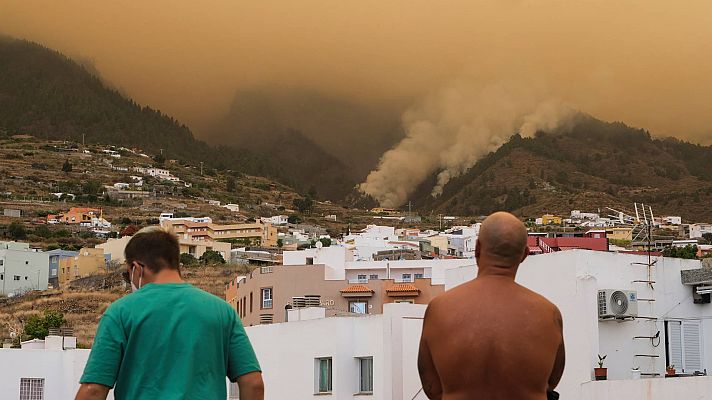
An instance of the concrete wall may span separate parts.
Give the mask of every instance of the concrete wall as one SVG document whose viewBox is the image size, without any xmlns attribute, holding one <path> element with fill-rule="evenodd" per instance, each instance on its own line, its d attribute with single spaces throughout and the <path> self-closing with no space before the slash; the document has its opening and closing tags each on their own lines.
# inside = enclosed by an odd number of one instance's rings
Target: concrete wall
<svg viewBox="0 0 712 400">
<path fill-rule="evenodd" d="M 263 369 L 267 400 L 304 399 L 314 398 L 315 389 L 315 358 L 332 357 L 333 367 L 333 390 L 331 394 L 319 395 L 321 399 L 393 400 L 410 399 L 420 388 L 420 383 L 414 371 L 413 357 L 417 355 L 424 305 L 387 305 L 383 315 L 360 317 L 341 317 L 249 327 L 247 331 Z M 374 357 L 374 390 L 372 395 L 357 395 L 359 374 L 357 357 Z"/>
<path fill-rule="evenodd" d="M 519 283 L 543 295 L 559 307 L 564 318 L 564 332 L 567 355 L 567 364 L 559 389 L 563 398 L 581 398 L 581 384 L 591 381 L 598 354 L 607 355 L 605 365 L 611 380 L 630 379 L 630 369 L 637 366 L 643 372 L 664 374 L 666 362 L 665 355 L 665 331 L 663 327 L 665 320 L 700 319 L 702 324 L 703 350 L 703 367 L 710 369 L 712 363 L 712 304 L 697 305 L 692 302 L 692 288 L 681 284 L 680 270 L 700 268 L 699 261 L 675 259 L 657 258 L 649 279 L 647 266 L 638 264 L 647 262 L 647 256 L 576 250 L 572 250 L 529 257 L 520 267 L 517 277 Z M 655 299 L 654 303 L 639 301 L 639 316 L 654 318 L 622 322 L 598 320 L 597 293 L 599 289 L 637 290 L 639 298 Z M 477 268 L 462 268 L 446 272 L 446 290 L 474 278 Z M 633 339 L 634 336 L 653 336 L 659 329 L 661 340 L 659 347 L 654 347 L 649 339 Z M 656 282 L 652 291 L 645 283 L 636 283 L 635 280 L 652 280 Z M 658 355 L 658 358 L 636 357 L 636 354 Z"/>
<path fill-rule="evenodd" d="M 22 246 L 10 245 L 4 246 L 12 249 L 5 249 L 0 248 L 0 261 L 1 259 L 0 274 L 3 280 L 0 280 L 0 293 L 5 295 L 14 294 L 30 290 L 46 290 L 48 285 L 49 269 L 49 257 L 47 253 L 23 249 Z M 19 276 L 19 280 L 15 280 L 15 276 Z M 11 250 L 16 247 L 20 250 Z"/>
<path fill-rule="evenodd" d="M 90 350 L 48 350 L 40 349 L 36 350 L 0 349 L 0 399 L 19 399 L 20 378 L 44 378 L 44 400 L 64 400 L 73 398 L 79 386 L 79 380 L 89 355 Z M 113 391 L 110 391 L 108 399 L 113 399 Z"/>
<path fill-rule="evenodd" d="M 686 399 L 707 400 L 712 399 L 712 377 L 694 377 L 690 378 L 680 378 L 650 379 L 589 382 L 582 385 L 579 400 L 609 400 L 628 399 L 651 400 Z"/>
<path fill-rule="evenodd" d="M 111 260 L 120 263 L 125 263 L 124 251 L 126 246 L 131 238 L 130 236 L 126 236 L 116 239 L 110 238 L 107 242 L 94 246 L 97 248 L 103 249 L 104 254 L 111 254 Z"/>
</svg>

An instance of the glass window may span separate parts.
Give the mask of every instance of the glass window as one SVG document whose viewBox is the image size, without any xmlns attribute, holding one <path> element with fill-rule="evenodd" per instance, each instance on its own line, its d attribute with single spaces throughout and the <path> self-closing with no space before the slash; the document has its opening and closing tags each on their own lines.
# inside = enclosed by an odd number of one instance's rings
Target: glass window
<svg viewBox="0 0 712 400">
<path fill-rule="evenodd" d="M 412 280 L 412 275 L 408 273 L 404 273 L 403 275 L 402 273 L 402 281 L 407 282 L 413 281 Z"/>
<path fill-rule="evenodd" d="M 332 357 L 326 358 L 320 358 L 316 359 L 317 362 L 318 372 L 316 385 L 317 389 L 317 393 L 327 393 L 332 391 Z"/>
<path fill-rule="evenodd" d="M 265 309 L 271 309 L 273 305 L 272 288 L 263 288 L 262 290 L 261 288 L 262 300 L 262 308 Z"/>
<path fill-rule="evenodd" d="M 359 283 L 366 283 L 368 281 L 367 277 L 368 276 L 364 274 L 360 274 L 356 276 Z"/>
<path fill-rule="evenodd" d="M 378 274 L 372 274 L 368 277 L 371 279 L 379 279 L 379 278 Z"/>
<path fill-rule="evenodd" d="M 415 275 L 414 273 L 414 278 L 417 279 L 421 279 L 425 276 L 421 273 L 416 273 Z"/>
<path fill-rule="evenodd" d="M 365 357 L 363 358 L 359 358 L 360 369 L 359 390 L 360 393 L 373 393 L 373 357 Z"/>
<path fill-rule="evenodd" d="M 44 378 L 20 378 L 20 393 L 19 400 L 44 400 Z"/>
<path fill-rule="evenodd" d="M 18 281 L 20 280 L 20 276 L 14 275 L 13 278 L 13 280 Z"/>
<path fill-rule="evenodd" d="M 366 314 L 368 306 L 366 301 L 353 301 L 349 302 L 349 311 L 352 313 L 362 314 Z"/>
</svg>

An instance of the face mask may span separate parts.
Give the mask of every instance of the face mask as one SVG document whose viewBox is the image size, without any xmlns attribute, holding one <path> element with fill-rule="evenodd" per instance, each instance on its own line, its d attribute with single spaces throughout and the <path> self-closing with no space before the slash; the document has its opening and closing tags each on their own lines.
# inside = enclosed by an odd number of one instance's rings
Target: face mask
<svg viewBox="0 0 712 400">
<path fill-rule="evenodd" d="M 143 267 L 141 269 L 141 273 L 139 279 L 139 284 L 137 288 L 133 281 L 133 275 L 136 267 L 134 266 L 133 265 L 131 272 L 131 277 L 130 277 L 132 292 L 135 292 L 140 289 L 142 285 Z"/>
</svg>

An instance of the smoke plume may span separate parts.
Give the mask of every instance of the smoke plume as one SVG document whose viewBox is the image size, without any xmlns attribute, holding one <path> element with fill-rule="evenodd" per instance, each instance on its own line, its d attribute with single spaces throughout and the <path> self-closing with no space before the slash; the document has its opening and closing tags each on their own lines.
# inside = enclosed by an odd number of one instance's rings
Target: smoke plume
<svg viewBox="0 0 712 400">
<path fill-rule="evenodd" d="M 437 197 L 450 179 L 458 176 L 474 165 L 481 157 L 498 148 L 517 132 L 524 136 L 532 136 L 539 130 L 550 132 L 561 131 L 570 125 L 575 112 L 561 101 L 543 96 L 538 91 L 511 84 L 502 84 L 480 87 L 459 81 L 452 84 L 427 97 L 423 102 L 406 111 L 403 116 L 403 121 L 406 137 L 397 145 L 383 155 L 376 170 L 372 171 L 359 187 L 363 192 L 372 196 L 383 206 L 394 207 L 402 205 L 415 188 L 434 172 L 439 171 L 436 184 L 431 194 Z"/>
</svg>

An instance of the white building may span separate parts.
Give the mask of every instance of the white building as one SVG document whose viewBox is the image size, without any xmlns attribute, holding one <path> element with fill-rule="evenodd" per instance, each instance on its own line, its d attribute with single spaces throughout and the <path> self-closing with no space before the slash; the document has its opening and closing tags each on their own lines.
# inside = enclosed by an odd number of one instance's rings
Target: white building
<svg viewBox="0 0 712 400">
<path fill-rule="evenodd" d="M 380 400 L 427 399 L 422 392 L 417 370 L 417 356 L 425 305 L 385 304 L 383 314 L 357 317 L 338 317 L 311 319 L 320 316 L 318 311 L 324 309 L 304 309 L 292 311 L 289 323 L 253 326 L 246 329 L 264 372 L 265 388 L 265 399 L 270 400 L 322 398 L 338 400 L 357 400 L 376 399 Z M 304 314 L 301 319 L 296 313 Z"/>
<path fill-rule="evenodd" d="M 410 282 L 417 278 L 430 278 L 433 285 L 445 284 L 445 270 L 471 265 L 474 265 L 474 261 L 469 259 L 434 259 L 412 260 L 385 260 L 381 261 L 367 260 L 355 260 L 354 250 L 341 246 L 332 246 L 328 247 L 307 249 L 298 251 L 284 251 L 283 256 L 283 266 L 321 264 L 325 265 L 325 280 L 348 280 L 355 283 L 366 281 L 370 279 L 393 279 L 403 282 Z"/>
<path fill-rule="evenodd" d="M 287 225 L 288 223 L 288 217 L 285 215 L 275 215 L 277 216 L 268 217 L 264 217 L 260 218 L 263 223 L 268 223 L 274 225 Z"/>
<path fill-rule="evenodd" d="M 662 222 L 665 224 L 670 225 L 680 225 L 682 224 L 682 220 L 680 216 L 667 216 L 662 218 Z"/>
<path fill-rule="evenodd" d="M 455 227 L 447 231 L 444 236 L 448 237 L 448 253 L 454 256 L 468 258 L 474 258 L 475 254 L 475 247 L 481 224 L 477 223 L 469 227 Z"/>
<path fill-rule="evenodd" d="M 674 364 L 678 372 L 690 374 L 712 368 L 712 304 L 693 302 L 694 294 L 712 285 L 712 270 L 702 270 L 700 261 L 656 257 L 648 275 L 647 256 L 578 250 L 572 250 L 527 258 L 520 268 L 517 278 L 519 283 L 543 295 L 558 306 L 563 315 L 566 350 L 566 367 L 559 389 L 562 398 L 579 399 L 602 399 L 643 398 L 642 393 L 652 393 L 650 387 L 659 387 L 659 392 L 644 398 L 667 399 L 676 390 L 681 390 L 690 396 L 677 395 L 673 398 L 708 398 L 712 392 L 712 378 L 686 378 L 662 379 L 667 365 Z M 599 320 L 599 290 L 636 291 L 637 317 L 624 320 Z M 476 268 L 465 267 L 446 271 L 446 290 L 472 279 L 476 274 Z M 604 366 L 608 368 L 608 381 L 591 382 L 598 354 L 607 356 Z M 642 376 L 653 380 L 626 381 L 637 375 L 631 372 L 636 367 Z M 702 277 L 696 282 L 687 277 L 686 269 Z M 652 290 L 649 281 L 654 281 Z"/>
<path fill-rule="evenodd" d="M 163 226 L 165 221 L 188 221 L 196 223 L 212 223 L 212 218 L 208 217 L 174 217 L 174 213 L 161 213 L 159 217 L 159 223 Z"/>
<path fill-rule="evenodd" d="M 46 290 L 48 285 L 49 265 L 49 254 L 30 248 L 28 243 L 8 242 L 0 242 L 0 294 L 11 296 L 34 290 Z"/>
<path fill-rule="evenodd" d="M 79 381 L 91 350 L 85 349 L 76 349 L 76 337 L 48 336 L 43 340 L 34 340 L 22 343 L 22 349 L 0 349 L 0 398 L 5 399 L 36 400 L 60 400 L 73 399 L 79 387 Z M 113 391 L 110 391 L 107 399 L 114 399 Z"/>
<path fill-rule="evenodd" d="M 601 214 L 597 213 L 592 213 L 582 212 L 579 210 L 572 210 L 570 214 L 570 218 L 573 220 L 592 220 L 594 221 L 599 219 Z"/>
<path fill-rule="evenodd" d="M 240 209 L 238 204 L 230 203 L 222 206 L 222 207 L 227 209 L 231 211 L 236 213 L 239 212 Z"/>
<path fill-rule="evenodd" d="M 708 233 L 712 233 L 712 224 L 702 223 L 698 223 L 694 224 L 689 224 L 689 234 L 691 239 L 702 238 L 704 234 Z"/>
</svg>

